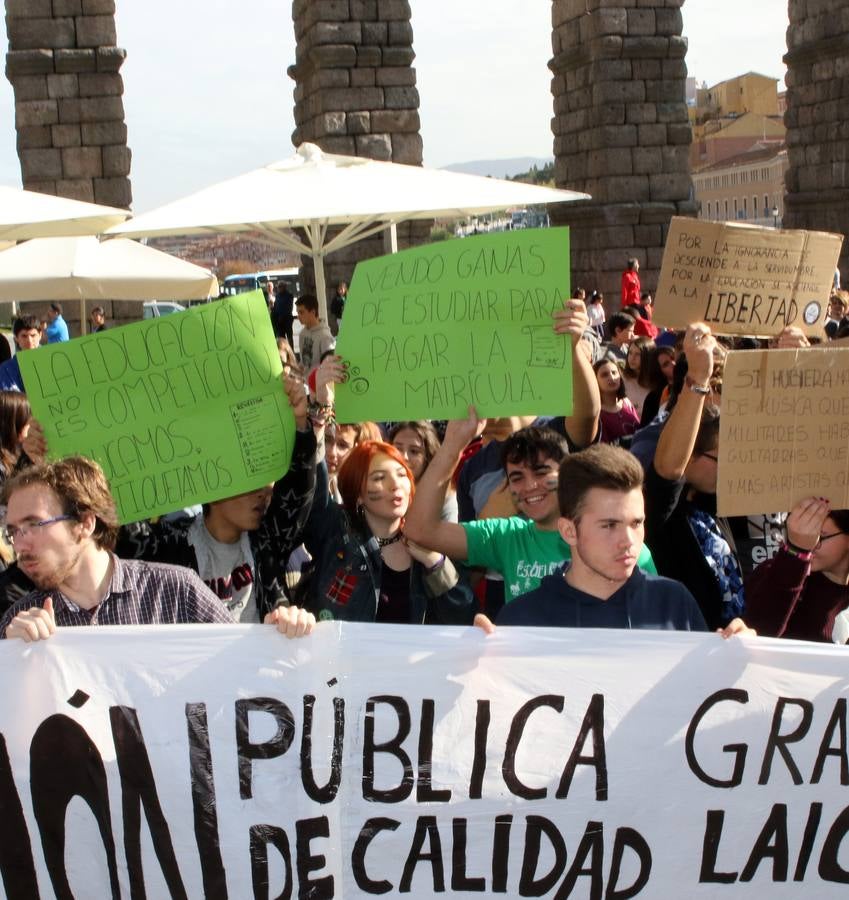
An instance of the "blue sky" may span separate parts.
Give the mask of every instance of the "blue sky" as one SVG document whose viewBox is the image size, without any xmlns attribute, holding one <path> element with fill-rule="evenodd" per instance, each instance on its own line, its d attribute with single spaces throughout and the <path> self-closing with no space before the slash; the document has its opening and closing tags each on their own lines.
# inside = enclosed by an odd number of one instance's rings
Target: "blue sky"
<svg viewBox="0 0 849 900">
<path fill-rule="evenodd" d="M 206 185 L 292 154 L 292 83 L 285 71 L 294 58 L 294 37 L 288 3 L 275 0 L 118 0 L 118 43 L 127 50 L 124 103 L 133 158 L 132 178 L 135 210 L 141 212 Z M 546 66 L 551 54 L 550 1 L 542 0 L 412 0 L 413 22 L 426 165 L 441 166 L 464 160 L 552 155 L 550 74 Z M 683 8 L 689 73 L 711 84 L 751 69 L 782 79 L 787 17 L 785 0 L 687 0 Z M 0 78 L 0 184 L 20 185 L 11 85 Z"/>
</svg>

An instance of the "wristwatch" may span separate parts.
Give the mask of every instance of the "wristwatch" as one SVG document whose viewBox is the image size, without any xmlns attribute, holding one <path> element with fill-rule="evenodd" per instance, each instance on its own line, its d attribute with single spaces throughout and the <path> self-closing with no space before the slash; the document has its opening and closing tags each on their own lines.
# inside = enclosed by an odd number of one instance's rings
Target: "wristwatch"
<svg viewBox="0 0 849 900">
<path fill-rule="evenodd" d="M 685 379 L 686 386 L 694 393 L 703 396 L 709 396 L 711 393 L 711 388 L 709 384 L 705 386 L 697 384 L 688 374 Z"/>
</svg>

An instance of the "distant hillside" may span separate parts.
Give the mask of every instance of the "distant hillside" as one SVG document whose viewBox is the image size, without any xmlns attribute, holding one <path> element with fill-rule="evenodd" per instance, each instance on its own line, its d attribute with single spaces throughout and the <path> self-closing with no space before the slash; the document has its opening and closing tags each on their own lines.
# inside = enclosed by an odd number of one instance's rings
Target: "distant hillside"
<svg viewBox="0 0 849 900">
<path fill-rule="evenodd" d="M 472 161 L 448 165 L 442 168 L 450 171 L 501 178 L 510 177 L 528 172 L 535 166 L 541 168 L 552 163 L 553 158 L 518 157 L 505 159 Z"/>
</svg>

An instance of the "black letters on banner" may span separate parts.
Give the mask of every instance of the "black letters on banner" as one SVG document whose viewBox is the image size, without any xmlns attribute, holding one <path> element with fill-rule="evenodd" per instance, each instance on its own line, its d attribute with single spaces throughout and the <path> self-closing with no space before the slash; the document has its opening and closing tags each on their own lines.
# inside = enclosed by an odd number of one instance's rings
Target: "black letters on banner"
<svg viewBox="0 0 849 900">
<path fill-rule="evenodd" d="M 849 807 L 845 807 L 834 822 L 827 835 L 821 853 L 818 869 L 818 874 L 823 880 L 840 883 L 849 883 L 849 872 L 839 864 L 839 855 L 842 842 L 849 829 Z"/>
<path fill-rule="evenodd" d="M 45 861 L 57 900 L 74 900 L 65 868 L 65 825 L 67 808 L 72 798 L 78 796 L 85 801 L 95 816 L 106 853 L 112 900 L 120 900 L 115 848 L 110 816 L 106 775 L 102 759 L 96 746 L 82 727 L 72 719 L 62 714 L 55 714 L 44 720 L 35 731 L 30 748 L 30 779 L 33 810 L 40 832 Z"/>
<path fill-rule="evenodd" d="M 140 838 L 140 812 L 143 805 L 156 855 L 172 898 L 187 898 L 173 846 L 169 829 L 160 804 L 147 751 L 136 711 L 130 707 L 114 706 L 110 708 L 110 719 L 122 789 L 122 806 L 124 842 L 132 900 L 145 900 L 145 893 Z"/>
<path fill-rule="evenodd" d="M 530 788 L 519 780 L 515 770 L 516 756 L 524 729 L 532 713 L 537 709 L 544 706 L 554 709 L 558 713 L 562 712 L 564 705 L 564 697 L 560 695 L 542 695 L 533 698 L 524 704 L 517 712 L 512 721 L 507 740 L 502 768 L 502 776 L 507 787 L 513 794 L 528 800 L 543 799 L 547 796 L 547 788 Z"/>
<path fill-rule="evenodd" d="M 389 695 L 379 695 L 368 699 L 366 706 L 363 742 L 363 798 L 368 801 L 390 803 L 401 802 L 409 797 L 413 788 L 413 767 L 409 756 L 401 747 L 410 732 L 411 719 L 408 705 L 402 697 Z M 402 782 L 391 789 L 377 789 L 374 785 L 374 758 L 376 753 L 384 753 L 394 755 L 401 763 L 403 770 Z M 398 728 L 395 736 L 380 744 L 375 744 L 375 708 L 377 704 L 385 704 L 393 708 L 398 718 Z"/>
<path fill-rule="evenodd" d="M 713 787 L 724 788 L 736 787 L 741 783 L 748 749 L 746 744 L 728 744 L 723 747 L 723 751 L 734 753 L 735 757 L 734 767 L 731 776 L 726 780 L 714 778 L 706 773 L 697 760 L 694 747 L 695 735 L 702 720 L 715 704 L 726 701 L 731 701 L 743 704 L 748 703 L 749 698 L 747 691 L 736 689 L 723 689 L 707 697 L 696 711 L 689 724 L 685 740 L 685 754 L 690 769 L 701 781 Z M 707 842 L 707 830 L 704 838 Z M 707 817 L 710 821 L 710 812 Z"/>
<path fill-rule="evenodd" d="M 573 861 L 557 893 L 556 898 L 569 898 L 580 876 L 590 876 L 589 900 L 601 900 L 604 882 L 603 873 L 604 835 L 602 822 L 596 821 L 589 821 L 580 842 Z M 589 857 L 589 866 L 584 865 Z"/>
<path fill-rule="evenodd" d="M 451 798 L 451 789 L 434 790 L 432 786 L 432 769 L 433 733 L 435 713 L 435 705 L 433 699 L 422 699 L 418 753 L 418 776 L 416 792 L 416 798 L 418 803 L 433 802 L 449 802 Z"/>
<path fill-rule="evenodd" d="M 268 844 L 273 845 L 279 852 L 284 864 L 286 875 L 283 889 L 274 900 L 290 900 L 293 886 L 292 863 L 288 837 L 283 829 L 269 825 L 255 825 L 250 828 L 250 849 L 252 881 L 254 900 L 269 900 Z"/>
<path fill-rule="evenodd" d="M 305 792 L 313 801 L 324 804 L 332 802 L 336 796 L 341 782 L 345 719 L 345 701 L 341 698 L 334 698 L 334 734 L 331 761 L 331 772 L 329 782 L 322 787 L 316 785 L 313 773 L 312 758 L 312 745 L 313 711 L 316 697 L 307 694 L 303 699 L 303 728 L 300 754 L 302 781 Z M 250 785 L 248 780 L 248 790 Z"/>
<path fill-rule="evenodd" d="M 38 889 L 32 853 L 31 843 L 20 799 L 15 786 L 4 735 L 0 734 L 0 807 L 3 817 L 3 837 L 0 841 L 0 870 L 6 895 L 9 900 L 30 900 L 38 895 Z"/>
<path fill-rule="evenodd" d="M 520 896 L 541 896 L 551 891 L 561 876 L 566 864 L 567 852 L 564 840 L 558 828 L 547 818 L 530 814 L 526 819 L 525 844 L 519 886 Z M 554 854 L 554 860 L 548 873 L 537 878 L 537 867 L 540 855 L 542 834 L 548 839 Z"/>
<path fill-rule="evenodd" d="M 492 862 L 492 893 L 506 893 L 507 887 L 509 858 L 510 838 L 513 816 L 508 814 L 496 816 Z"/>
<path fill-rule="evenodd" d="M 467 861 L 466 857 L 468 820 L 464 818 L 453 818 L 452 823 L 452 863 L 451 890 L 455 892 L 459 891 L 470 892 L 484 892 L 486 888 L 485 877 L 468 877 L 467 872 Z"/>
<path fill-rule="evenodd" d="M 708 883 L 731 884 L 737 880 L 738 872 L 717 872 L 716 867 L 718 851 L 725 815 L 725 810 L 708 810 L 706 816 L 706 823 L 703 841 L 702 856 L 699 879 L 699 883 Z"/>
<path fill-rule="evenodd" d="M 608 780 L 606 762 L 606 751 L 604 739 L 604 697 L 600 694 L 594 694 L 586 712 L 581 728 L 563 772 L 555 797 L 559 799 L 567 797 L 576 766 L 580 764 L 594 767 L 596 771 L 596 800 L 607 801 Z M 590 732 L 592 732 L 593 751 L 589 756 L 581 755 L 581 751 Z"/>
<path fill-rule="evenodd" d="M 768 784 L 774 752 L 778 750 L 790 773 L 794 784 L 799 785 L 803 783 L 802 776 L 786 745 L 802 740 L 808 732 L 813 719 L 813 704 L 810 700 L 779 697 L 775 709 L 758 783 L 762 785 Z M 799 707 L 802 712 L 801 720 L 795 729 L 785 735 L 780 734 L 783 715 L 785 708 L 792 705 Z"/>
<path fill-rule="evenodd" d="M 299 900 L 332 900 L 334 893 L 334 878 L 330 875 L 314 880 L 309 879 L 310 873 L 320 870 L 327 864 L 324 854 L 313 854 L 310 845 L 313 839 L 329 837 L 329 822 L 326 816 L 296 821 L 296 853 L 298 880 L 298 892 Z"/>
<path fill-rule="evenodd" d="M 757 839 L 747 862 L 740 875 L 740 882 L 747 882 L 753 879 L 762 860 L 772 858 L 773 862 L 772 881 L 787 881 L 789 851 L 787 825 L 787 804 L 774 804 L 770 813 Z"/>
<path fill-rule="evenodd" d="M 838 698 L 824 733 L 814 767 L 811 779 L 811 784 L 818 784 L 821 778 L 827 756 L 836 756 L 840 764 L 840 784 L 844 786 L 849 785 L 849 758 L 847 758 L 847 702 L 845 698 Z M 839 745 L 831 748 L 831 742 L 836 728 L 839 733 Z"/>
<path fill-rule="evenodd" d="M 432 872 L 432 887 L 434 892 L 441 893 L 445 891 L 445 880 L 441 841 L 435 816 L 420 816 L 417 820 L 411 848 L 405 863 L 399 887 L 399 892 L 410 893 L 413 878 L 417 864 L 422 861 L 430 861 Z M 429 845 L 429 853 L 422 852 L 426 839 Z"/>
<path fill-rule="evenodd" d="M 611 865 L 607 889 L 605 893 L 605 900 L 629 900 L 640 893 L 648 882 L 652 867 L 652 855 L 648 844 L 640 833 L 630 827 L 619 827 L 615 834 Z M 631 848 L 638 855 L 640 868 L 634 883 L 627 888 L 617 889 L 625 847 Z"/>
<path fill-rule="evenodd" d="M 491 720 L 490 700 L 478 700 L 476 711 L 473 764 L 470 777 L 469 799 L 480 799 L 482 795 L 482 787 L 486 769 L 487 756 L 486 751 L 489 725 Z"/>
<path fill-rule="evenodd" d="M 384 894 L 392 890 L 393 884 L 387 880 L 375 881 L 368 876 L 365 865 L 365 855 L 371 842 L 378 832 L 385 830 L 395 831 L 401 823 L 397 820 L 377 816 L 366 821 L 362 827 L 355 843 L 352 853 L 352 869 L 357 886 L 363 891 L 369 894 Z"/>
<path fill-rule="evenodd" d="M 194 826 L 195 835 L 202 872 L 205 900 L 227 900 L 228 893 L 218 831 L 216 801 L 209 736 L 205 703 L 188 703 L 185 708 L 189 744 Z"/>
<path fill-rule="evenodd" d="M 276 758 L 286 753 L 293 742 L 295 733 L 294 718 L 288 706 L 280 701 L 273 698 L 260 697 L 236 700 L 235 708 L 236 737 L 240 794 L 241 799 L 252 799 L 252 760 Z M 264 712 L 273 716 L 276 722 L 276 731 L 272 738 L 259 744 L 250 741 L 249 713 Z"/>
</svg>

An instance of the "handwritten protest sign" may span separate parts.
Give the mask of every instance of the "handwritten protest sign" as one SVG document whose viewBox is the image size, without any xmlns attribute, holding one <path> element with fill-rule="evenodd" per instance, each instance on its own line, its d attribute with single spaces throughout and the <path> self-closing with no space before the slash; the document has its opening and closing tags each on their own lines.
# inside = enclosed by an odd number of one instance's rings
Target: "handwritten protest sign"
<svg viewBox="0 0 849 900">
<path fill-rule="evenodd" d="M 8 897 L 359 897 L 382 894 L 422 898 L 469 893 L 518 897 L 758 898 L 845 897 L 846 888 L 846 675 L 849 653 L 843 648 L 764 639 L 722 642 L 716 635 L 506 627 L 487 639 L 472 630 L 346 624 L 320 627 L 312 637 L 292 643 L 261 625 L 63 629 L 42 646 L 0 641 L 0 783 L 4 833 L 0 870 Z"/>
<path fill-rule="evenodd" d="M 801 499 L 811 496 L 829 498 L 833 508 L 849 508 L 849 348 L 821 348 L 730 352 L 725 364 L 719 446 L 718 509 L 721 515 L 742 515 L 788 511 Z"/>
<path fill-rule="evenodd" d="M 568 229 L 558 228 L 496 233 L 432 244 L 358 263 L 352 282 L 336 351 L 349 363 L 349 381 L 336 389 L 337 418 L 340 422 L 465 417 L 471 403 L 482 416 L 534 414 L 567 415 L 571 410 L 571 344 L 567 337 L 552 332 L 552 315 L 570 295 Z"/>
<path fill-rule="evenodd" d="M 35 416 L 43 425 L 52 457 L 82 454 L 100 463 L 109 479 L 121 521 L 128 522 L 243 493 L 279 479 L 289 467 L 294 436 L 294 419 L 279 377 L 282 369 L 262 292 L 253 292 L 157 318 L 20 354 L 21 373 Z"/>
<path fill-rule="evenodd" d="M 842 236 L 823 232 L 785 231 L 733 223 L 718 223 L 674 216 L 671 221 L 657 290 L 655 320 L 668 328 L 682 329 L 695 320 L 707 322 L 715 334 L 765 336 L 777 334 L 788 325 L 799 327 L 807 334 L 821 335 L 827 312 L 828 299 L 842 243 Z"/>
</svg>

